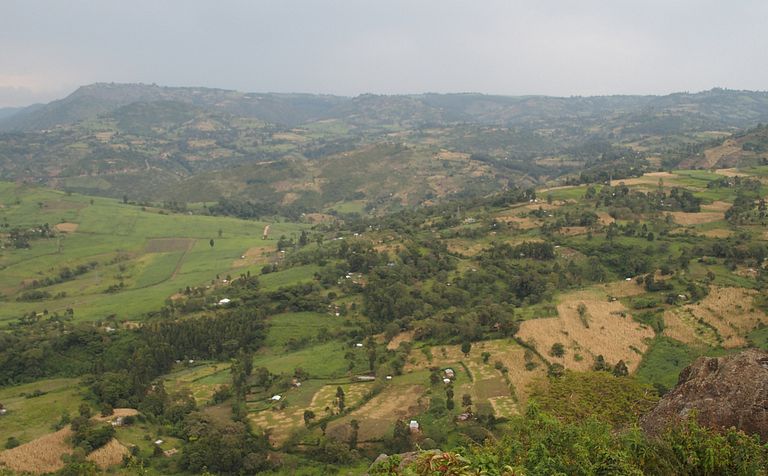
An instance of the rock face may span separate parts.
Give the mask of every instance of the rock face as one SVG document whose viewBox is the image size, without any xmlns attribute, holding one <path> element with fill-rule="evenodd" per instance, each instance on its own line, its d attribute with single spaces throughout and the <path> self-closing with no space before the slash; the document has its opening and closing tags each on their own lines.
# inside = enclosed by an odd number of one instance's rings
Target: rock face
<svg viewBox="0 0 768 476">
<path fill-rule="evenodd" d="M 764 441 L 768 441 L 768 352 L 753 349 L 749 349 L 738 354 L 719 358 L 701 357 L 681 372 L 678 383 L 652 410 L 641 419 L 641 427 L 650 435 L 657 435 L 695 411 L 698 423 L 711 428 L 725 428 L 734 427 L 750 434 L 759 434 Z"/>
</svg>

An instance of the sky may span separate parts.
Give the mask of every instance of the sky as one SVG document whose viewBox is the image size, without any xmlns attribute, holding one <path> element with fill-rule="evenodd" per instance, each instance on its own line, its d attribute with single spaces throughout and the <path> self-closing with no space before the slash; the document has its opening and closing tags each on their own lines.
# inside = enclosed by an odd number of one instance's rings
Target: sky
<svg viewBox="0 0 768 476">
<path fill-rule="evenodd" d="M 96 82 L 139 82 L 173 86 L 206 86 L 253 92 L 310 92 L 352 96 L 363 93 L 390 94 L 433 92 L 475 92 L 510 95 L 540 94 L 561 96 L 615 94 L 664 94 L 681 91 L 693 92 L 717 87 L 757 90 L 768 90 L 768 27 L 768 1 L 762 0 L 405 0 L 209 0 L 0 0 L 0 106 L 20 106 L 64 97 L 79 86 Z"/>
</svg>

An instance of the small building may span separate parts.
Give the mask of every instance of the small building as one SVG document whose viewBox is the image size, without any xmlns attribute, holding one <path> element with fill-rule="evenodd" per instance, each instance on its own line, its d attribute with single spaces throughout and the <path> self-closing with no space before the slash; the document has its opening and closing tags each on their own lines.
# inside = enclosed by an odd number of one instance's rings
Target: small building
<svg viewBox="0 0 768 476">
<path fill-rule="evenodd" d="M 420 426 L 417 420 L 410 420 L 409 424 L 409 428 L 411 432 L 418 432 L 420 428 Z"/>
<path fill-rule="evenodd" d="M 120 427 L 124 425 L 124 417 L 120 416 L 110 422 L 113 427 Z"/>
<path fill-rule="evenodd" d="M 453 369 L 449 368 L 448 368 L 444 370 L 444 373 L 446 377 L 451 379 L 455 378 L 455 373 Z"/>
<path fill-rule="evenodd" d="M 387 380 L 392 380 L 393 377 L 390 375 L 388 375 L 384 378 Z"/>
<path fill-rule="evenodd" d="M 154 441 L 154 444 L 157 445 L 162 445 L 164 442 L 164 440 L 160 439 L 158 439 Z"/>
<path fill-rule="evenodd" d="M 443 378 L 444 385 L 445 383 L 446 385 L 451 383 L 451 379 L 447 378 Z"/>
<path fill-rule="evenodd" d="M 282 398 L 282 396 L 278 394 L 279 395 L 273 395 L 271 398 L 272 401 L 280 401 Z"/>
<path fill-rule="evenodd" d="M 228 298 L 222 298 L 218 303 L 218 305 L 226 305 L 230 303 L 232 301 Z"/>
<path fill-rule="evenodd" d="M 7 414 L 7 409 L 3 408 L 0 408 L 0 416 Z"/>
<path fill-rule="evenodd" d="M 166 457 L 170 457 L 178 453 L 178 449 L 176 448 L 171 448 L 173 449 L 165 450 L 162 454 Z"/>
<path fill-rule="evenodd" d="M 361 375 L 355 377 L 357 381 L 375 381 L 376 377 L 374 376 L 365 375 Z"/>
<path fill-rule="evenodd" d="M 363 344 L 361 343 L 357 343 L 356 342 L 355 347 L 362 348 L 363 346 Z"/>
</svg>

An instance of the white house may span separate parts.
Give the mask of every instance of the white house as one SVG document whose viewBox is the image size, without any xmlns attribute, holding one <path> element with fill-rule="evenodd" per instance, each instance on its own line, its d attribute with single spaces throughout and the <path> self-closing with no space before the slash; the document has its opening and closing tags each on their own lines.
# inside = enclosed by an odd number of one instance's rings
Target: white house
<svg viewBox="0 0 768 476">
<path fill-rule="evenodd" d="M 420 426 L 417 420 L 410 420 L 409 424 L 409 428 L 411 432 L 415 432 L 419 431 Z"/>
<path fill-rule="evenodd" d="M 225 305 L 230 303 L 232 301 L 228 298 L 222 298 L 218 303 L 218 305 Z"/>
<path fill-rule="evenodd" d="M 455 378 L 455 373 L 453 369 L 449 368 L 448 368 L 444 370 L 444 372 L 446 377 L 451 379 Z"/>
<path fill-rule="evenodd" d="M 274 401 L 280 401 L 282 397 L 282 396 L 278 394 L 271 397 L 271 400 Z"/>
</svg>

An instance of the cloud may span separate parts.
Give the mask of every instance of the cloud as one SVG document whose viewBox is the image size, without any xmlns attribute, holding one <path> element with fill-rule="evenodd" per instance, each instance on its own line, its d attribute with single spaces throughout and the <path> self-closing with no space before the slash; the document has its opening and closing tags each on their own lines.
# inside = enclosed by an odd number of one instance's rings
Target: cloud
<svg viewBox="0 0 768 476">
<path fill-rule="evenodd" d="M 477 3 L 466 0 L 280 0 L 225 0 L 214 2 L 200 0 L 109 2 L 101 0 L 79 0 L 71 2 L 10 0 L 0 20 L 0 70 L 23 80 L 0 82 L 1 87 L 19 89 L 16 97 L 10 89 L 1 100 L 19 102 L 41 91 L 62 91 L 94 81 L 145 82 L 172 85 L 198 85 L 254 91 L 303 91 L 341 94 L 470 91 L 507 94 L 557 94 L 666 93 L 679 90 L 699 90 L 717 86 L 744 89 L 768 89 L 768 70 L 760 61 L 768 47 L 768 33 L 762 21 L 768 16 L 768 2 L 757 0 L 733 0 L 726 5 L 716 0 L 648 0 L 641 2 L 622 0 L 485 0 Z"/>
</svg>

